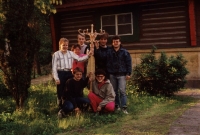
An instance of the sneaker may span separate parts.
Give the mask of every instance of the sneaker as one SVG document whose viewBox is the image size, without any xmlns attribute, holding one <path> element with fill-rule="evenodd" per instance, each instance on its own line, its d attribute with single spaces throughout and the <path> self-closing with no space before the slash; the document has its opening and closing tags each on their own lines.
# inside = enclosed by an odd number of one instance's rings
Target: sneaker
<svg viewBox="0 0 200 135">
<path fill-rule="evenodd" d="M 117 111 L 121 111 L 121 108 L 119 107 L 116 108 Z"/>
<path fill-rule="evenodd" d="M 61 108 L 59 112 L 58 111 L 58 116 L 60 119 L 63 118 L 67 116 L 63 110 Z"/>
<path fill-rule="evenodd" d="M 119 105 L 115 105 L 115 110 L 117 111 L 121 111 L 121 107 L 120 109 Z"/>
<path fill-rule="evenodd" d="M 58 113 L 58 118 L 61 119 L 63 118 L 62 108 Z"/>
<path fill-rule="evenodd" d="M 127 109 L 123 108 L 122 111 L 124 114 L 129 114 L 127 111 Z"/>
<path fill-rule="evenodd" d="M 118 104 L 117 106 L 116 104 L 115 109 L 115 110 L 120 111 L 121 109 Z"/>
</svg>

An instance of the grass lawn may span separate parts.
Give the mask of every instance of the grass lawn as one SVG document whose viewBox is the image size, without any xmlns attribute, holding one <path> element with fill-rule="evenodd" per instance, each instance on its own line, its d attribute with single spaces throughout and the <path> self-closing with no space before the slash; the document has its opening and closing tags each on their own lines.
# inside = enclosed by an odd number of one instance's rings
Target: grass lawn
<svg viewBox="0 0 200 135">
<path fill-rule="evenodd" d="M 173 121 L 179 117 L 184 111 L 196 103 L 198 100 L 191 97 L 181 96 L 174 96 L 170 98 L 150 96 L 146 94 L 137 93 L 133 90 L 129 88 L 128 91 L 128 115 L 118 112 L 96 116 L 92 113 L 86 112 L 77 117 L 71 113 L 68 117 L 61 119 L 57 118 L 56 91 L 55 85 L 50 82 L 48 85 L 42 85 L 32 86 L 29 90 L 29 97 L 26 103 L 23 111 L 19 112 L 15 111 L 15 104 L 11 97 L 5 97 L 0 97 L 0 135 L 67 135 L 113 135 L 117 134 L 122 135 L 164 135 L 168 133 L 169 128 Z M 85 90 L 85 95 L 87 95 L 87 90 Z"/>
</svg>

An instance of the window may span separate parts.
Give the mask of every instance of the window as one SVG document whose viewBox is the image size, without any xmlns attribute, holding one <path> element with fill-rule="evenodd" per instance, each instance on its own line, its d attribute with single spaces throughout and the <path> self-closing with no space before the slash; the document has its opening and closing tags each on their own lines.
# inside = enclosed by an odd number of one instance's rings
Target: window
<svg viewBox="0 0 200 135">
<path fill-rule="evenodd" d="M 124 13 L 120 14 L 104 15 L 101 16 L 101 29 L 102 29 L 109 33 L 109 35 L 133 35 L 133 30 L 132 13 Z"/>
</svg>

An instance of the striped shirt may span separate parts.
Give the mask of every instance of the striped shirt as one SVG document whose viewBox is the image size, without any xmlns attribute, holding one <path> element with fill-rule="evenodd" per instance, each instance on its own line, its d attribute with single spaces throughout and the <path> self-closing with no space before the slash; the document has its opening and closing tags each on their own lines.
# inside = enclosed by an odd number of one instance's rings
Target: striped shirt
<svg viewBox="0 0 200 135">
<path fill-rule="evenodd" d="M 57 70 L 62 69 L 71 69 L 73 64 L 73 62 L 74 60 L 79 61 L 84 61 L 88 59 L 88 55 L 87 55 L 80 57 L 73 52 L 71 51 L 67 51 L 66 53 L 62 53 L 59 49 L 59 51 L 57 51 L 53 54 L 52 61 L 52 73 L 55 80 L 59 80 Z"/>
</svg>

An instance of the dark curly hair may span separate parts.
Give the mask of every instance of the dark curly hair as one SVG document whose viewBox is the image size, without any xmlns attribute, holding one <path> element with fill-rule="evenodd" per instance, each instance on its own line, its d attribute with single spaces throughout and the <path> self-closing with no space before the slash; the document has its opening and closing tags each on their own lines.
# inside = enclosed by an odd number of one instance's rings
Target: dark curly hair
<svg viewBox="0 0 200 135">
<path fill-rule="evenodd" d="M 95 76 L 100 75 L 104 75 L 105 76 L 104 81 L 107 80 L 106 72 L 102 69 L 97 69 L 95 72 Z"/>
</svg>

